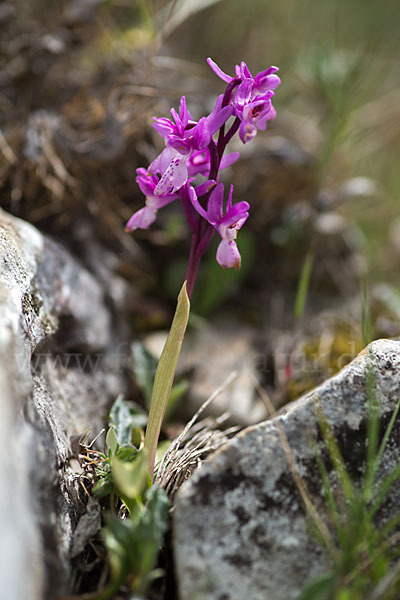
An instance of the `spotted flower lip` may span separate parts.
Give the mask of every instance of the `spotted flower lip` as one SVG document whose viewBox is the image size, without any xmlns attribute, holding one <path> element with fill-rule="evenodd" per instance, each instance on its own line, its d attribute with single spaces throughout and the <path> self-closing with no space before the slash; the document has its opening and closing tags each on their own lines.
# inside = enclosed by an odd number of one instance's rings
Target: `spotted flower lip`
<svg viewBox="0 0 400 600">
<path fill-rule="evenodd" d="M 219 264 L 224 268 L 230 268 L 239 269 L 241 262 L 240 254 L 236 244 L 237 233 L 248 218 L 250 205 L 244 200 L 233 205 L 232 203 L 233 185 L 230 186 L 226 207 L 224 212 L 224 184 L 218 183 L 211 192 L 207 209 L 205 209 L 201 206 L 194 188 L 190 188 L 189 195 L 193 206 L 200 215 L 210 223 L 221 237 L 222 239 L 218 247 L 216 257 Z"/>
</svg>

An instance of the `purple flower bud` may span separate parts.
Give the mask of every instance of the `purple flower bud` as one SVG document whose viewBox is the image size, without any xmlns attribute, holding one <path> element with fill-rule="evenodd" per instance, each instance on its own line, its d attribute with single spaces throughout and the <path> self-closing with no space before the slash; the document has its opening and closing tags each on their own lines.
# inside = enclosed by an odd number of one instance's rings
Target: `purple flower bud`
<svg viewBox="0 0 400 600">
<path fill-rule="evenodd" d="M 256 136 L 257 132 L 257 127 L 252 124 L 246 121 L 242 121 L 239 128 L 239 136 L 241 140 L 244 144 L 249 142 Z"/>
</svg>

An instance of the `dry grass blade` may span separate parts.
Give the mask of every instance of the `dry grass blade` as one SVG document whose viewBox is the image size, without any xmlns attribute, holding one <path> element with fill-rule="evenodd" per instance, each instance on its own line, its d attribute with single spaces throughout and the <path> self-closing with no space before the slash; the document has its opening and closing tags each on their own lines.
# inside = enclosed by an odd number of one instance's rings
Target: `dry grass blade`
<svg viewBox="0 0 400 600">
<path fill-rule="evenodd" d="M 226 412 L 217 419 L 209 418 L 197 423 L 199 417 L 204 411 L 237 377 L 237 372 L 232 372 L 223 383 L 201 406 L 185 427 L 179 436 L 172 442 L 157 469 L 156 480 L 165 490 L 172 497 L 183 482 L 191 475 L 192 471 L 200 465 L 202 460 L 209 454 L 215 451 L 228 441 L 229 436 L 236 432 L 240 428 L 236 427 L 223 431 L 217 429 L 230 416 Z"/>
</svg>

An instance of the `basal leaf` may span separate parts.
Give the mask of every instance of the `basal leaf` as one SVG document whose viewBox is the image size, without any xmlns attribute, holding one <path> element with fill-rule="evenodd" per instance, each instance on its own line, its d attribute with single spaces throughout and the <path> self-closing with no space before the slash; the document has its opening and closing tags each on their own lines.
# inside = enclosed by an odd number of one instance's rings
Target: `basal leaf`
<svg viewBox="0 0 400 600">
<path fill-rule="evenodd" d="M 131 511 L 132 500 L 134 502 L 140 498 L 148 485 L 148 475 L 146 459 L 144 451 L 137 451 L 135 460 L 128 462 L 121 460 L 115 456 L 112 461 L 112 473 L 113 481 L 121 497 Z"/>
<path fill-rule="evenodd" d="M 151 398 L 154 380 L 157 367 L 157 359 L 139 342 L 135 342 L 131 345 L 132 361 L 132 368 L 137 383 L 144 397 L 148 408 L 150 407 Z"/>
<path fill-rule="evenodd" d="M 113 456 L 116 452 L 119 446 L 117 436 L 115 432 L 115 430 L 113 426 L 111 426 L 108 430 L 106 436 L 106 438 L 105 443 L 106 441 L 107 454 Z"/>
</svg>

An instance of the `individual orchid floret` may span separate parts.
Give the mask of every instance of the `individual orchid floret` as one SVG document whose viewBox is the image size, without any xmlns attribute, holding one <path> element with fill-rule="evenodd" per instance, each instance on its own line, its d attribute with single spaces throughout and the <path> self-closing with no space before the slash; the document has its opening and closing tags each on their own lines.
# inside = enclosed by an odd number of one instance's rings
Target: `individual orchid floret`
<svg viewBox="0 0 400 600">
<path fill-rule="evenodd" d="M 139 168 L 137 171 L 137 175 L 136 180 L 141 190 L 146 197 L 146 202 L 144 207 L 133 214 L 126 225 L 126 230 L 131 232 L 139 228 L 142 229 L 147 229 L 155 220 L 159 209 L 175 200 L 178 196 L 177 194 L 159 195 L 154 194 L 158 183 L 158 177 L 152 174 L 144 168 Z"/>
<path fill-rule="evenodd" d="M 179 115 L 172 107 L 171 112 L 174 122 L 166 118 L 155 118 L 153 126 L 160 135 L 164 138 L 166 145 L 173 148 L 183 155 L 185 155 L 194 150 L 203 150 L 208 146 L 214 133 L 220 128 L 233 113 L 233 108 L 230 106 L 221 107 L 222 103 L 222 95 L 218 99 L 215 108 L 208 117 L 202 117 L 197 123 L 192 118 L 187 108 L 185 96 L 181 96 Z"/>
<path fill-rule="evenodd" d="M 235 66 L 235 77 L 232 77 L 223 72 L 217 64 L 209 57 L 208 64 L 217 75 L 219 77 L 232 86 L 236 81 L 236 88 L 233 93 L 232 104 L 234 114 L 240 121 L 239 136 L 243 143 L 251 141 L 259 130 L 265 130 L 268 120 L 273 119 L 276 115 L 275 109 L 273 108 L 271 100 L 274 94 L 274 90 L 280 83 L 280 78 L 274 74 L 278 71 L 278 67 L 271 67 L 259 73 L 254 78 L 244 62 Z"/>
<path fill-rule="evenodd" d="M 224 268 L 230 268 L 239 269 L 241 262 L 240 254 L 236 244 L 237 233 L 249 216 L 248 212 L 250 207 L 248 203 L 243 201 L 233 205 L 232 202 L 233 186 L 231 184 L 225 210 L 224 212 L 224 184 L 218 183 L 211 192 L 208 203 L 207 209 L 202 208 L 194 188 L 190 188 L 190 199 L 196 211 L 214 227 L 222 239 L 218 247 L 216 257 L 219 264 Z"/>
<path fill-rule="evenodd" d="M 181 97 L 179 114 L 172 108 L 171 113 L 175 122 L 165 118 L 155 119 L 153 126 L 165 140 L 166 146 L 164 150 L 148 168 L 151 173 L 160 175 L 160 179 L 154 191 L 155 195 L 162 195 L 174 193 L 178 190 L 187 182 L 189 175 L 188 166 L 191 166 L 187 162 L 193 153 L 204 152 L 212 140 L 212 136 L 227 120 L 232 114 L 233 110 L 232 106 L 222 107 L 222 95 L 218 98 L 215 108 L 209 116 L 201 118 L 198 123 L 193 120 L 187 108 L 185 97 Z"/>
</svg>

